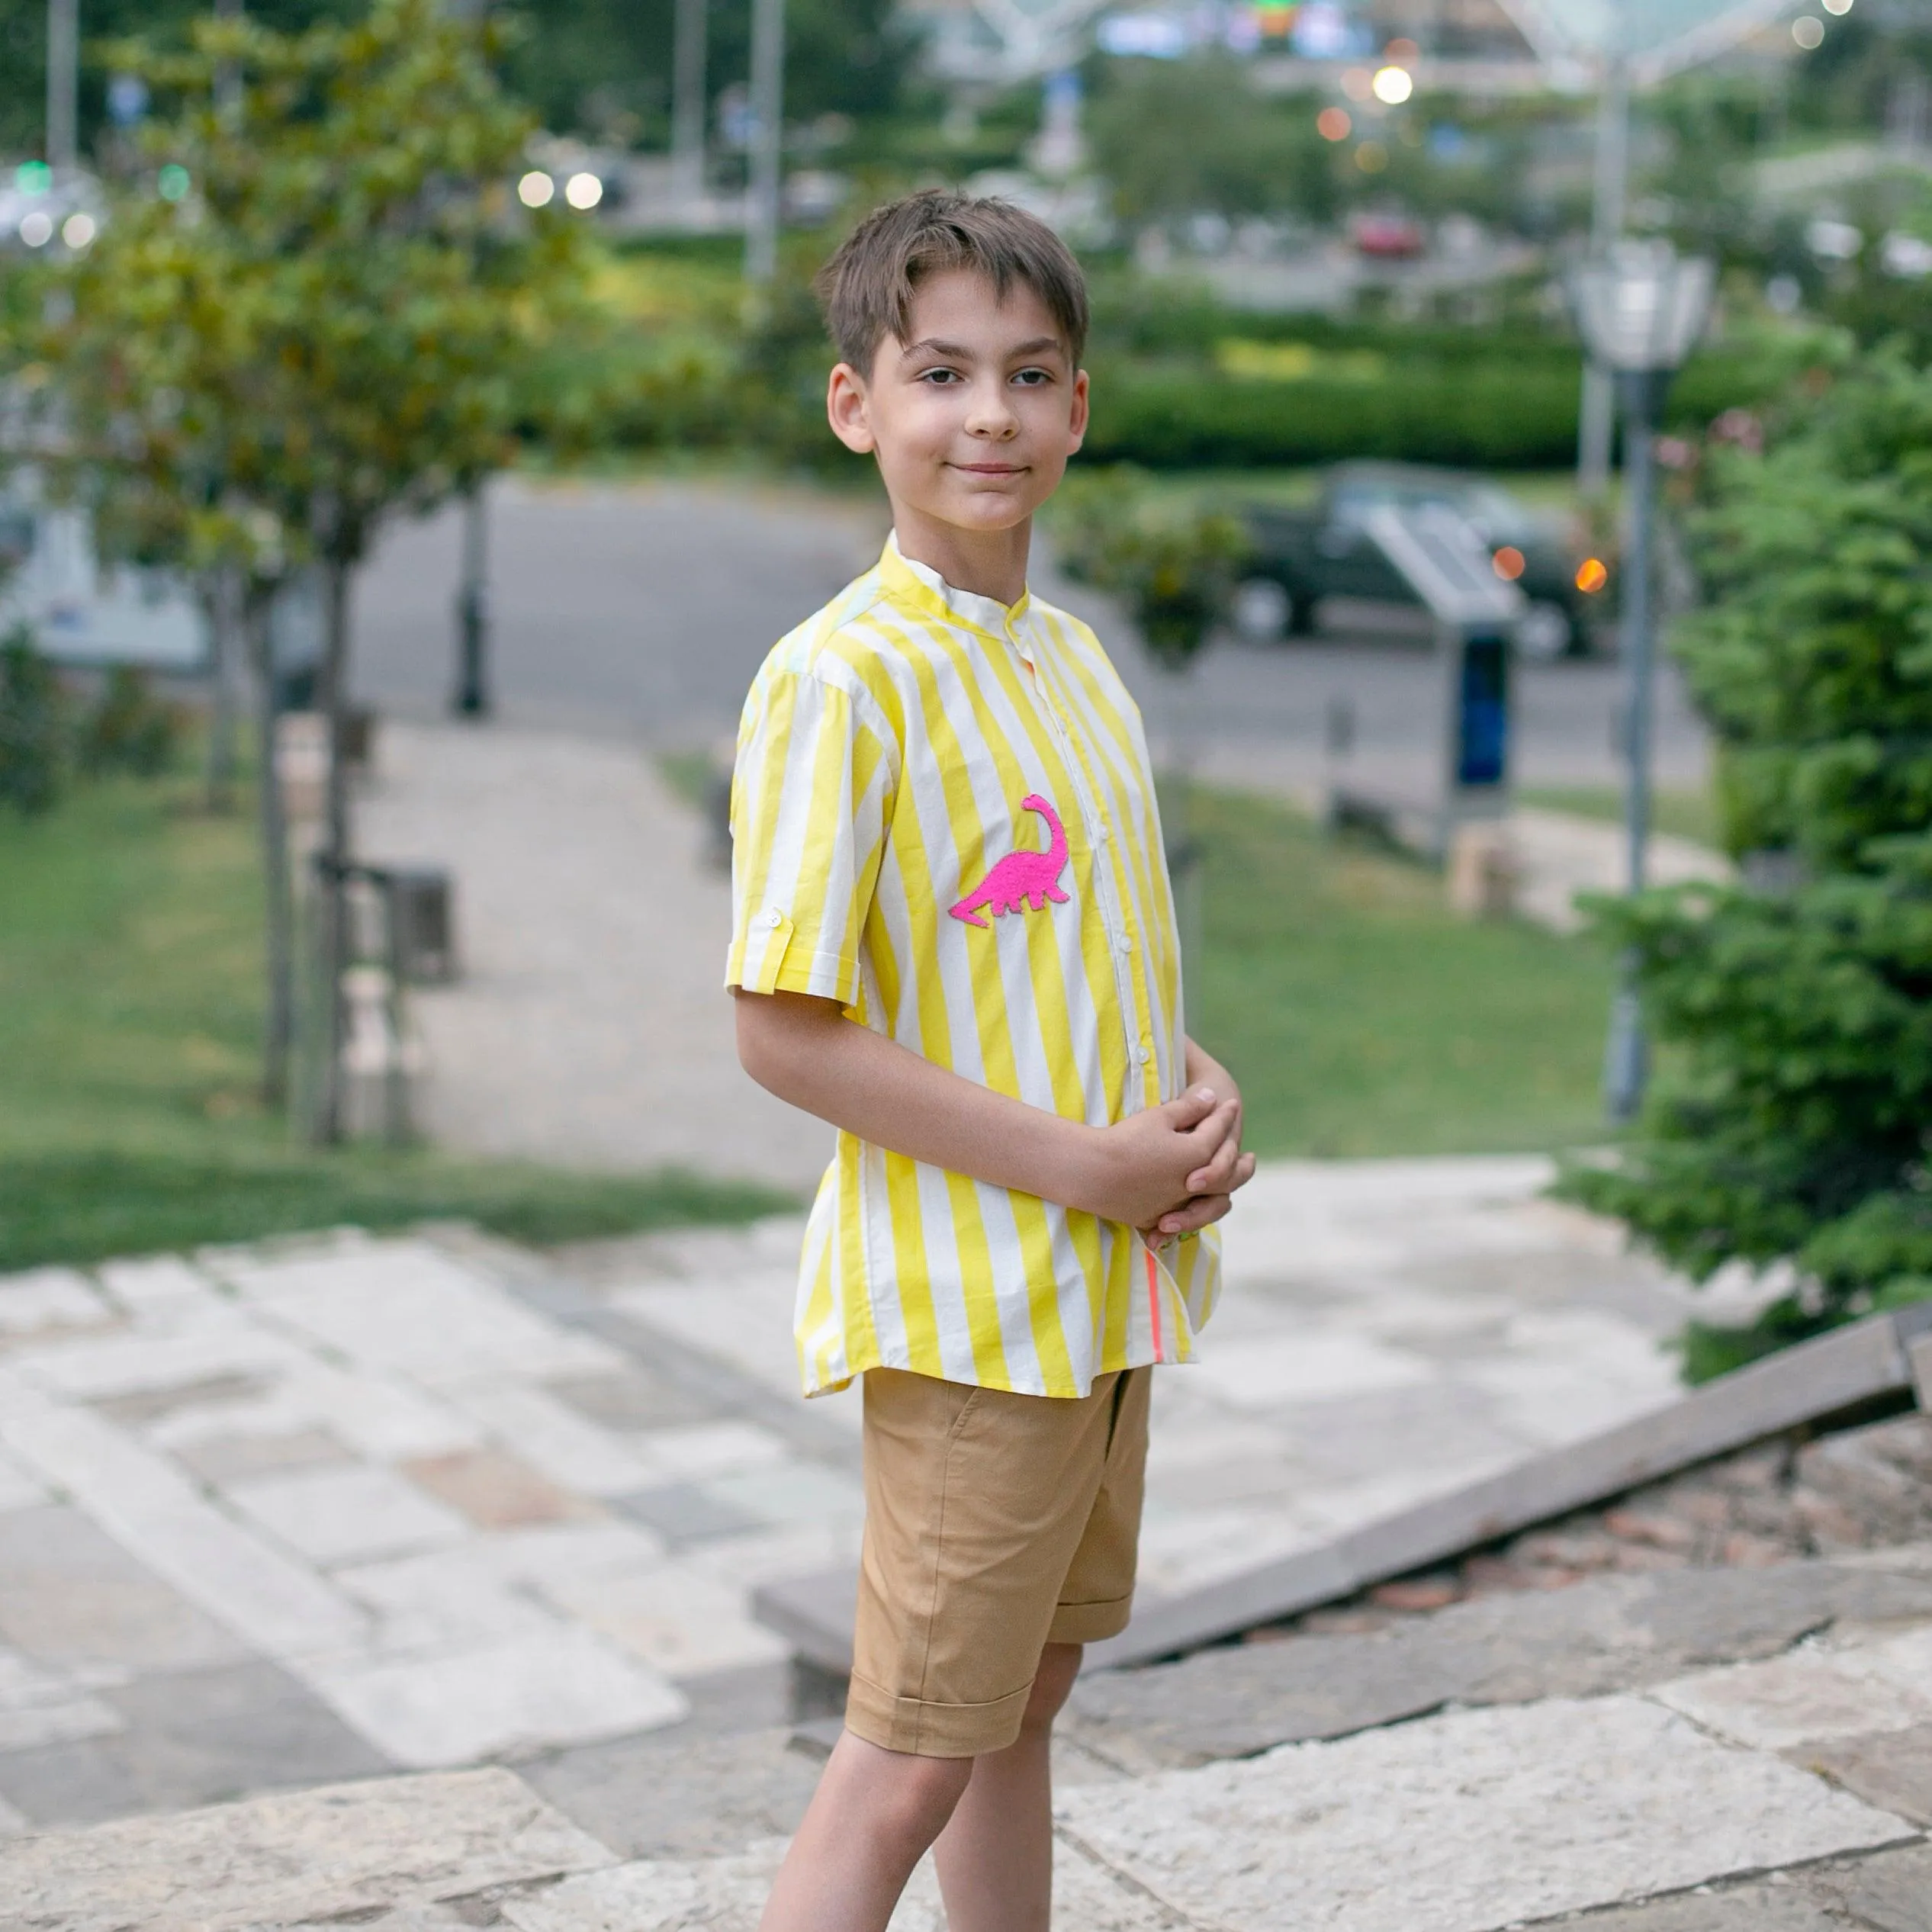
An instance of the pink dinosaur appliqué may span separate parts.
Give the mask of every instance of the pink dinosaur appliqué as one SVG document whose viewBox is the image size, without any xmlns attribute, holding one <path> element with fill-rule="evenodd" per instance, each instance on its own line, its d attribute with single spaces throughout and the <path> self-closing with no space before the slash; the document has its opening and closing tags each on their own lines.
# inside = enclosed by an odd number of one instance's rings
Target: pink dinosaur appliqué
<svg viewBox="0 0 1932 1932">
<path fill-rule="evenodd" d="M 1043 911 L 1047 902 L 1066 903 L 1069 896 L 1057 883 L 1068 859 L 1068 847 L 1062 824 L 1050 802 L 1040 795 L 1030 793 L 1021 800 L 1021 809 L 1040 814 L 1050 830 L 1049 845 L 1044 852 L 1017 849 L 1000 859 L 978 886 L 950 908 L 950 917 L 984 930 L 987 923 L 976 915 L 983 908 L 998 918 L 1009 911 Z"/>
</svg>

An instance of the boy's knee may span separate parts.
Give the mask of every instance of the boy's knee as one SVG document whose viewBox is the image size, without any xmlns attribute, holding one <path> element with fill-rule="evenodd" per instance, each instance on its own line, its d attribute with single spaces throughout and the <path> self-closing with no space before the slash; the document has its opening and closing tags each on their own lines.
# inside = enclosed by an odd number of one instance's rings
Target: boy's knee
<svg viewBox="0 0 1932 1932">
<path fill-rule="evenodd" d="M 1034 1677 L 1032 1689 L 1022 1721 L 1022 1734 L 1035 1734 L 1050 1729 L 1065 1704 L 1078 1675 L 1084 1649 L 1079 1644 L 1053 1643 L 1046 1645 Z"/>
<path fill-rule="evenodd" d="M 913 1847 L 915 1856 L 921 1853 L 949 1818 L 971 1777 L 973 1760 L 969 1758 L 940 1758 L 897 1752 L 889 1754 L 892 1761 L 882 1779 L 878 1802 L 879 1827 L 892 1840 Z"/>
</svg>

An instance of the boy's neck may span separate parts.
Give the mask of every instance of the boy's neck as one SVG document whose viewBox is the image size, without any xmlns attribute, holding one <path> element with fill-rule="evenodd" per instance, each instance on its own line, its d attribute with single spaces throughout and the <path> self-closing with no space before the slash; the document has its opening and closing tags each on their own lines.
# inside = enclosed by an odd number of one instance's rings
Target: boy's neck
<svg viewBox="0 0 1932 1932">
<path fill-rule="evenodd" d="M 1030 516 L 1010 528 L 993 531 L 970 531 L 921 516 L 917 511 L 903 512 L 895 504 L 895 532 L 901 555 L 935 571 L 950 587 L 967 593 L 987 597 L 1008 607 L 1017 604 L 1026 593 L 1031 525 Z"/>
</svg>

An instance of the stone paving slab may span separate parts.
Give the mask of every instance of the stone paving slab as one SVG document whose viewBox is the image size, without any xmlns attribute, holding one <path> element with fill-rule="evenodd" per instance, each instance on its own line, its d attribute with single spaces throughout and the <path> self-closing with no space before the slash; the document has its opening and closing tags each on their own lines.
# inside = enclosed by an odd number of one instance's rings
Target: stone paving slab
<svg viewBox="0 0 1932 1932">
<path fill-rule="evenodd" d="M 781 1662 L 783 1647 L 748 1615 L 749 1593 L 765 1577 L 849 1556 L 857 1520 L 852 1477 L 799 1448 L 844 1436 L 784 1427 L 764 1390 L 744 1413 L 731 1371 L 686 1375 L 636 1324 L 523 1255 L 475 1238 L 373 1239 L 354 1232 L 1 1281 L 0 1437 L 19 1480 L 0 1485 L 0 1793 L 35 1822 L 79 1821 L 395 1767 L 436 1768 L 647 1733 L 734 1708 L 706 1688 L 712 1680 Z M 679 1547 L 649 1525 L 651 1498 L 681 1498 Z M 198 1725 L 182 1702 L 197 1683 L 214 1699 Z M 783 1700 L 767 1689 L 749 1721 L 775 1722 Z M 571 1313 L 612 1322 L 616 1342 Z"/>
<path fill-rule="evenodd" d="M 1787 1754 L 1794 1762 L 1827 1776 L 1870 1803 L 1932 1828 L 1932 1723 L 1921 1723 L 1898 1729 L 1887 1726 L 1857 1736 L 1830 1738 L 1792 1749 Z"/>
<path fill-rule="evenodd" d="M 608 1850 L 561 1818 L 510 1772 L 494 1769 L 330 1786 L 153 1820 L 130 1820 L 0 1845 L 0 1932 L 226 1932 L 464 1897 L 490 1887 L 589 1870 L 612 1863 Z"/>
<path fill-rule="evenodd" d="M 1845 1911 L 1876 1932 L 1932 1932 L 1932 1847 L 1921 1846 L 1865 1860 L 1843 1871 L 1821 1873 L 1808 1883 L 1807 1889 L 1830 1906 Z"/>
<path fill-rule="evenodd" d="M 1597 1579 L 1545 1595 L 1500 1596 L 1454 1606 L 1388 1631 L 1365 1635 L 1308 1636 L 1210 1650 L 1175 1664 L 1082 1676 L 1064 1720 L 1095 1748 L 1138 1769 L 1249 1755 L 1287 1742 L 1339 1737 L 1454 1704 L 1484 1705 L 1635 1689 L 1680 1679 L 1689 1667 L 1774 1657 L 1805 1637 L 1832 1625 L 1932 1619 L 1932 1577 L 1815 1561 L 1752 1571 L 1683 1570 Z M 1866 1715 L 1889 1702 L 1911 1713 L 1912 1693 L 1892 1682 L 1879 1696 L 1861 1696 L 1859 1677 L 1872 1664 L 1848 1656 L 1831 1659 L 1842 1702 Z M 1721 1693 L 1676 1684 L 1664 1693 L 1702 1720 Z M 1775 1673 L 1754 1720 L 1760 1731 L 1777 1724 Z"/>
<path fill-rule="evenodd" d="M 519 1932 L 683 1932 L 702 1927 L 708 1932 L 755 1932 L 784 1845 L 780 1840 L 759 1844 L 734 1857 L 694 1862 L 645 1861 L 574 1879 L 536 1895 L 506 1900 L 502 1908 L 504 1921 Z M 1128 1887 L 1071 1847 L 1062 1847 L 1056 1860 L 1054 1921 L 1072 1932 L 1168 1932 L 1187 1923 L 1138 1890 Z M 917 1869 L 891 1921 L 889 1932 L 945 1932 L 945 1918 L 930 1859 Z"/>
<path fill-rule="evenodd" d="M 0 1625 L 40 1686 L 0 1716 L 0 1794 L 42 1824 L 391 1766 L 431 1768 L 774 1725 L 783 1715 L 767 1680 L 749 1703 L 710 1688 L 773 1669 L 782 1648 L 750 1612 L 757 1590 L 853 1559 L 859 1516 L 857 1397 L 799 1400 L 789 1332 L 799 1223 L 786 1217 L 739 1229 L 690 1230 L 546 1258 L 455 1226 L 378 1239 L 355 1230 L 0 1280 Z M 1146 1538 L 1149 1594 L 1185 1589 L 1396 1508 L 1486 1457 L 1519 1457 L 1559 1425 L 1530 1399 L 1537 1381 L 1590 1364 L 1598 1406 L 1638 1414 L 1670 1397 L 1673 1368 L 1655 1342 L 1682 1318 L 1683 1294 L 1594 1222 L 1538 1200 L 1545 1162 L 1463 1161 L 1278 1166 L 1264 1172 L 1230 1230 L 1230 1292 L 1201 1369 L 1162 1377 Z M 169 1713 L 177 1680 L 204 1670 L 229 1689 L 262 1686 L 258 1716 L 188 1750 Z M 56 1801 L 18 1796 L 36 1770 Z"/>
<path fill-rule="evenodd" d="M 1329 1925 L 1365 1932 L 1478 1932 L 1913 1837 L 1913 1828 L 1771 1757 L 1726 1748 L 1673 1714 L 1635 1698 L 1615 1697 L 1456 1713 L 1331 1743 L 1289 1745 L 1260 1758 L 1062 1795 L 1056 1812 L 1079 1842 L 1194 1923 L 1239 1932 Z"/>
<path fill-rule="evenodd" d="M 264 1660 L 221 1669 L 140 1677 L 121 1688 L 104 1690 L 98 1700 L 113 1720 L 104 1733 L 0 1752 L 0 1792 L 26 1817 L 41 1825 L 104 1820 L 136 1811 L 171 1811 L 233 1797 L 238 1793 L 323 1783 L 387 1772 L 394 1763 L 288 1673 Z"/>
<path fill-rule="evenodd" d="M 1754 1748 L 1779 1750 L 1813 1741 L 1866 1738 L 1874 1734 L 1909 1731 L 1916 1724 L 1932 1724 L 1932 1702 L 1908 1689 L 1844 1670 L 1829 1654 L 1814 1648 L 1759 1663 L 1733 1666 L 1680 1679 L 1658 1688 L 1654 1696 L 1705 1728 Z"/>
</svg>

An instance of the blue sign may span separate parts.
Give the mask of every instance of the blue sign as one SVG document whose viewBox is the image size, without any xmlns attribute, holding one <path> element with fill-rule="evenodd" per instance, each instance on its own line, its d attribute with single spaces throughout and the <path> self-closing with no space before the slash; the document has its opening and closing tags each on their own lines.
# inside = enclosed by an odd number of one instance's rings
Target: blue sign
<svg viewBox="0 0 1932 1932">
<path fill-rule="evenodd" d="M 1506 781 L 1509 746 L 1509 640 L 1501 633 L 1477 633 L 1464 638 L 1457 691 L 1455 783 L 1461 789 L 1499 786 Z"/>
</svg>

